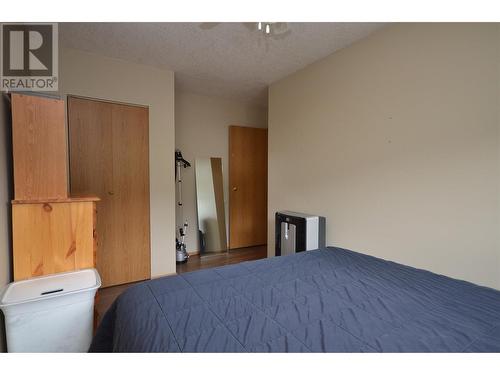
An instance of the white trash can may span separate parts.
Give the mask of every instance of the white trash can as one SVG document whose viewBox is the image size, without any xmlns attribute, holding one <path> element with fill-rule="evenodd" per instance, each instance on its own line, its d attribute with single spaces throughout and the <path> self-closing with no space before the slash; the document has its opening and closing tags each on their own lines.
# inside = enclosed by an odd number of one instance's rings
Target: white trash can
<svg viewBox="0 0 500 375">
<path fill-rule="evenodd" d="M 95 294 L 101 283 L 99 275 L 95 269 L 85 269 L 80 271 L 68 272 L 33 278 L 12 283 L 6 286 L 0 294 L 0 305 L 5 317 L 7 348 L 9 352 L 84 352 L 88 351 L 92 338 Z"/>
</svg>

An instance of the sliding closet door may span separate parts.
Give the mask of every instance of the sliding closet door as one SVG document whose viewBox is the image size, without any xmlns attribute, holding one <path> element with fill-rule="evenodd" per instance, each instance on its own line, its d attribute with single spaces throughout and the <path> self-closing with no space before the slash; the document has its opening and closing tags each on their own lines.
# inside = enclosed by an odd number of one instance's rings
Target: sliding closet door
<svg viewBox="0 0 500 375">
<path fill-rule="evenodd" d="M 97 225 L 98 248 L 97 253 L 97 268 L 101 276 L 104 286 L 111 286 L 150 278 L 149 152 L 148 119 L 148 109 L 143 107 L 106 102 L 72 97 L 68 97 L 68 105 L 70 160 L 70 188 L 72 195 L 95 195 L 102 199 L 98 204 Z"/>
</svg>

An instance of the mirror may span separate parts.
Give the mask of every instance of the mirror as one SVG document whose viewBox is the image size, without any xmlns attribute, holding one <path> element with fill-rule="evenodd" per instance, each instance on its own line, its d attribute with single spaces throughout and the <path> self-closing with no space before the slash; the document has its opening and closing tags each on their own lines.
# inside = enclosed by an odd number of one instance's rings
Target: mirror
<svg viewBox="0 0 500 375">
<path fill-rule="evenodd" d="M 197 201 L 198 232 L 200 255 L 218 252 L 225 252 L 227 249 L 227 244 L 225 211 L 223 181 L 222 164 L 222 159 L 217 157 L 212 157 L 208 158 L 196 158 L 195 163 L 196 191 Z"/>
</svg>

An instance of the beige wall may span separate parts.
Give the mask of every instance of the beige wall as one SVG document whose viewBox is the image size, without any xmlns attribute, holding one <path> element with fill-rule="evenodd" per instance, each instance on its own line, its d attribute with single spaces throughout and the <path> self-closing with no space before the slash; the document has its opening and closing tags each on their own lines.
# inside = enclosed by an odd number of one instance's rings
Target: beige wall
<svg viewBox="0 0 500 375">
<path fill-rule="evenodd" d="M 273 222 L 275 210 L 286 209 L 324 215 L 327 219 L 327 243 L 500 289 L 500 188 L 499 88 L 500 78 L 500 26 L 493 24 L 400 24 L 390 26 L 270 86 L 269 111 L 269 253 L 274 254 Z"/>
<path fill-rule="evenodd" d="M 195 178 L 194 167 L 195 157 L 221 157 L 223 165 L 223 176 L 226 214 L 228 210 L 228 125 L 234 125 L 260 127 L 267 127 L 267 109 L 244 102 L 182 92 L 176 92 L 175 107 L 176 148 L 180 148 L 185 159 L 191 162 L 192 168 L 183 169 L 183 195 L 184 215 L 177 209 L 177 226 L 182 225 L 183 221 L 182 216 L 189 222 L 188 235 L 186 239 L 188 251 L 198 251 Z"/>
<path fill-rule="evenodd" d="M 70 49 L 61 49 L 60 54 L 60 93 L 149 106 L 150 129 L 150 176 L 151 224 L 151 269 L 152 277 L 175 273 L 175 238 L 174 234 L 175 214 L 174 165 L 173 161 L 174 149 L 174 72 L 136 64 Z"/>
<path fill-rule="evenodd" d="M 0 97 L 0 289 L 11 281 L 11 260 L 10 215 L 10 202 L 12 191 L 11 160 L 10 119 L 10 112 L 8 109 L 8 103 L 2 94 Z M 2 317 L 0 317 L 0 352 L 5 351 L 4 332 L 4 325 Z"/>
</svg>

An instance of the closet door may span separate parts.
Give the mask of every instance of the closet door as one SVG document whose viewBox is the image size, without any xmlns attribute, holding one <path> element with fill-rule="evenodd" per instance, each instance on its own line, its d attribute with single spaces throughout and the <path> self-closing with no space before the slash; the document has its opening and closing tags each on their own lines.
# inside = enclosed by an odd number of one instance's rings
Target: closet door
<svg viewBox="0 0 500 375">
<path fill-rule="evenodd" d="M 97 233 L 98 239 L 97 268 L 101 276 L 104 287 L 132 282 L 150 278 L 149 151 L 148 120 L 148 108 L 72 97 L 68 97 L 69 138 L 70 158 L 70 190 L 73 195 L 95 195 L 102 199 L 98 206 Z"/>
</svg>

